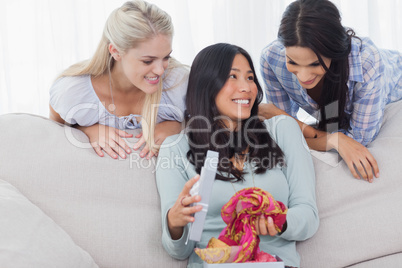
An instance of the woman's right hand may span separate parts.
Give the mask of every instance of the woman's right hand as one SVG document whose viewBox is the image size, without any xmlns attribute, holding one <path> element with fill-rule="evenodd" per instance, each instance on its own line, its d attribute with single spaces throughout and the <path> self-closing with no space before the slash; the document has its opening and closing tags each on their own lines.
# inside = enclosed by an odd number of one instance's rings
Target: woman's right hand
<svg viewBox="0 0 402 268">
<path fill-rule="evenodd" d="M 128 138 L 134 136 L 122 130 L 118 129 L 112 127 L 99 124 L 96 124 L 88 127 L 84 127 L 80 126 L 77 128 L 84 132 L 88 137 L 92 147 L 99 156 L 101 157 L 105 156 L 102 150 L 106 152 L 110 156 L 116 160 L 119 156 L 122 158 L 127 158 L 125 153 L 130 154 L 131 152 L 130 148 L 122 138 Z"/>
<path fill-rule="evenodd" d="M 193 185 L 199 180 L 200 176 L 196 175 L 196 176 L 186 182 L 174 205 L 172 207 L 168 212 L 167 216 L 168 226 L 172 239 L 175 240 L 179 239 L 183 233 L 183 227 L 190 222 L 194 222 L 194 218 L 193 214 L 197 212 L 202 210 L 202 205 L 190 206 L 190 205 L 197 202 L 201 202 L 201 197 L 198 195 L 191 196 L 190 191 Z"/>
<path fill-rule="evenodd" d="M 355 171 L 357 170 L 366 181 L 373 182 L 373 170 L 374 172 L 374 176 L 378 178 L 379 176 L 379 170 L 378 165 L 375 159 L 367 148 L 358 142 L 342 133 L 338 132 L 329 135 L 328 143 L 332 148 L 336 149 L 345 162 L 349 168 L 352 174 L 355 178 L 360 179 L 359 174 Z"/>
</svg>

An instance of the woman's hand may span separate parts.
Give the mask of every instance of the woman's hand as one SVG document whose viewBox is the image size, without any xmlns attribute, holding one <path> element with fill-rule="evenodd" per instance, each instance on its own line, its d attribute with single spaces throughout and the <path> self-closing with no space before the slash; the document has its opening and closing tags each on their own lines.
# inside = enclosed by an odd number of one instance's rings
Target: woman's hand
<svg viewBox="0 0 402 268">
<path fill-rule="evenodd" d="M 374 176 L 378 178 L 379 176 L 379 170 L 378 165 L 375 159 L 367 148 L 358 142 L 342 133 L 338 132 L 329 135 L 328 143 L 332 148 L 336 149 L 345 162 L 349 168 L 352 174 L 355 178 L 360 179 L 359 175 L 356 171 L 356 168 L 362 177 L 362 178 L 370 182 L 374 181 L 373 180 L 373 170 L 374 172 Z"/>
<path fill-rule="evenodd" d="M 272 218 L 271 217 L 265 218 L 264 214 L 263 216 L 262 214 L 261 216 L 257 218 L 255 227 L 256 227 L 257 236 L 258 235 L 267 235 L 274 236 L 278 234 L 278 232 L 275 228 L 275 226 Z"/>
<path fill-rule="evenodd" d="M 154 142 L 158 146 L 151 151 L 150 150 L 148 143 L 147 145 L 145 139 L 141 133 L 134 137 L 141 139 L 133 146 L 134 151 L 139 149 L 144 143 L 145 145 L 143 149 L 142 149 L 140 153 L 140 157 L 144 157 L 147 156 L 147 159 L 151 159 L 153 156 L 157 156 L 159 151 L 160 146 L 167 137 L 176 134 L 180 133 L 182 129 L 182 124 L 176 121 L 163 121 L 165 122 L 158 123 L 155 127 L 155 133 Z"/>
<path fill-rule="evenodd" d="M 130 154 L 131 152 L 130 148 L 122 138 L 128 138 L 134 136 L 122 130 L 120 130 L 112 127 L 99 124 L 95 124 L 95 125 L 87 127 L 78 126 L 77 128 L 83 131 L 88 137 L 92 147 L 99 156 L 103 157 L 104 155 L 103 150 L 110 156 L 115 159 L 117 159 L 119 155 L 123 159 L 127 158 L 125 153 Z"/>
<path fill-rule="evenodd" d="M 200 176 L 196 175 L 196 176 L 186 182 L 181 193 L 180 193 L 176 202 L 168 212 L 167 217 L 168 222 L 168 226 L 172 239 L 175 240 L 179 239 L 183 233 L 183 227 L 190 222 L 194 222 L 193 214 L 197 212 L 202 210 L 202 206 L 200 205 L 190 207 L 191 204 L 202 201 L 200 195 L 191 196 L 190 191 L 193 185 L 199 180 Z"/>
</svg>

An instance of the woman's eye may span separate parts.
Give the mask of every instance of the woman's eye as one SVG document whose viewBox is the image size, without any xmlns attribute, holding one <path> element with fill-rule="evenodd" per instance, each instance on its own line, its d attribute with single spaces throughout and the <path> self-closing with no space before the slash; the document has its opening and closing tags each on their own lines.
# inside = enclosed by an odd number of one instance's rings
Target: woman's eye
<svg viewBox="0 0 402 268">
<path fill-rule="evenodd" d="M 164 58 L 165 61 L 170 59 L 171 57 L 172 56 L 168 56 Z"/>
<path fill-rule="evenodd" d="M 248 80 L 253 81 L 254 81 L 254 76 L 250 76 L 249 75 Z"/>
<path fill-rule="evenodd" d="M 231 74 L 230 76 L 229 74 L 229 78 L 236 78 L 236 75 L 235 74 Z"/>
<path fill-rule="evenodd" d="M 144 64 L 149 65 L 154 61 L 143 61 Z"/>
<path fill-rule="evenodd" d="M 293 61 L 290 61 L 289 59 L 288 64 L 295 65 L 297 64 Z"/>
<path fill-rule="evenodd" d="M 311 66 L 316 67 L 322 65 L 318 62 L 316 63 L 312 63 Z"/>
</svg>

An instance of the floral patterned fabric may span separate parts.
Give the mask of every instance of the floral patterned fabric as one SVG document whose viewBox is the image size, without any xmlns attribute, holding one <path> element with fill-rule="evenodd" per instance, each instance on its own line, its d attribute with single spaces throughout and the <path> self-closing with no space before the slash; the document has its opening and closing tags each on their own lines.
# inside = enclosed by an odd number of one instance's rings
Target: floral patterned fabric
<svg viewBox="0 0 402 268">
<path fill-rule="evenodd" d="M 277 231 L 280 233 L 286 220 L 287 208 L 283 203 L 274 199 L 270 193 L 259 188 L 252 187 L 240 190 L 222 207 L 221 214 L 222 218 L 227 225 L 220 234 L 218 239 L 211 238 L 206 249 L 202 249 L 196 248 L 195 251 L 200 258 L 209 263 L 242 262 L 257 261 L 277 261 L 274 257 L 267 253 L 260 251 L 259 246 L 260 239 L 257 234 L 255 225 L 259 216 L 264 215 L 265 218 L 272 217 Z"/>
</svg>

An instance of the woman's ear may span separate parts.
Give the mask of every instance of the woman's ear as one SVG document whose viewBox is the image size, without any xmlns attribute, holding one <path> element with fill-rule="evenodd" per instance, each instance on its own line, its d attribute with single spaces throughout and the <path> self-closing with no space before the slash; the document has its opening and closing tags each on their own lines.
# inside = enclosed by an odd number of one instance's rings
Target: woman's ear
<svg viewBox="0 0 402 268">
<path fill-rule="evenodd" d="M 110 53 L 115 60 L 118 61 L 122 58 L 121 57 L 120 53 L 116 47 L 112 44 L 110 43 L 108 48 Z"/>
</svg>

